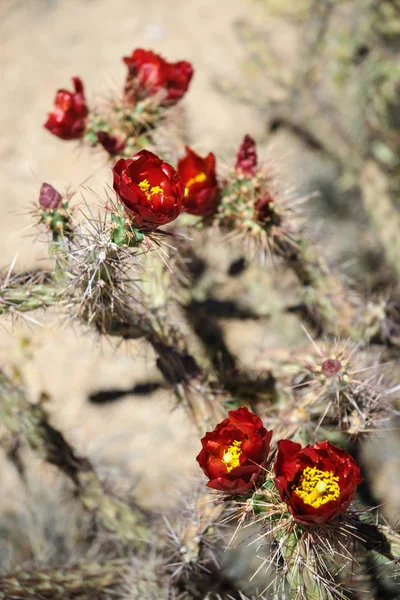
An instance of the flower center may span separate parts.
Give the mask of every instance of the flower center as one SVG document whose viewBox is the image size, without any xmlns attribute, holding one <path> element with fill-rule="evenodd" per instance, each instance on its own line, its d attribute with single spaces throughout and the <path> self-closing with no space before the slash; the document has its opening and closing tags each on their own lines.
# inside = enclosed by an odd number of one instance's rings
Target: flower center
<svg viewBox="0 0 400 600">
<path fill-rule="evenodd" d="M 322 505 L 332 500 L 336 500 L 340 494 L 339 477 L 335 476 L 333 472 L 319 470 L 314 467 L 306 467 L 303 471 L 300 482 L 300 485 L 294 489 L 297 495 L 302 499 L 304 503 L 310 505 L 314 508 L 318 508 Z"/>
<path fill-rule="evenodd" d="M 138 184 L 140 189 L 144 192 L 148 200 L 151 200 L 151 196 L 154 194 L 160 193 L 164 192 L 160 186 L 155 186 L 151 187 L 147 179 L 145 179 Z"/>
<path fill-rule="evenodd" d="M 240 462 L 241 449 L 242 441 L 235 440 L 231 446 L 226 449 L 222 459 L 226 465 L 228 473 L 235 467 L 239 466 Z"/>
<path fill-rule="evenodd" d="M 200 183 L 206 180 L 207 178 L 206 174 L 203 172 L 199 172 L 196 176 L 189 179 L 186 184 L 185 191 L 185 196 L 186 198 L 189 194 L 189 190 L 192 185 L 196 183 Z"/>
</svg>

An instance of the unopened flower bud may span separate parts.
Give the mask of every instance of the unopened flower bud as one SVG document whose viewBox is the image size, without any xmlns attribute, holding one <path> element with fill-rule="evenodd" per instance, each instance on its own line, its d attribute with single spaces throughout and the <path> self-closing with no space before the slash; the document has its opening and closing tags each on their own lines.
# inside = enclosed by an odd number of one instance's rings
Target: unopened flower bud
<svg viewBox="0 0 400 600">
<path fill-rule="evenodd" d="M 243 173 L 247 177 L 251 177 L 255 175 L 257 171 L 257 158 L 256 145 L 254 139 L 250 135 L 246 134 L 244 138 L 237 154 L 236 167 L 236 171 Z"/>
<path fill-rule="evenodd" d="M 322 364 L 321 369 L 323 374 L 327 377 L 335 375 L 335 374 L 339 373 L 342 368 L 342 365 L 340 361 L 335 359 L 326 359 Z"/>
<path fill-rule="evenodd" d="M 112 156 L 118 155 L 124 150 L 125 146 L 125 141 L 121 139 L 116 136 L 100 130 L 97 134 L 97 138 L 99 142 L 108 153 Z"/>
<path fill-rule="evenodd" d="M 39 199 L 39 203 L 40 207 L 44 210 L 54 210 L 60 207 L 62 201 L 62 197 L 60 193 L 51 185 L 47 183 L 43 183 L 40 190 Z"/>
</svg>

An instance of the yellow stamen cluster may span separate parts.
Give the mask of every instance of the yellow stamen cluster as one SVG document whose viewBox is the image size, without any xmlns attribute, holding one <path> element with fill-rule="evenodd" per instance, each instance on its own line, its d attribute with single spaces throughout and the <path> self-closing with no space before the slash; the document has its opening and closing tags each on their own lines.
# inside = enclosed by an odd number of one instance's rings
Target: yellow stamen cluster
<svg viewBox="0 0 400 600">
<path fill-rule="evenodd" d="M 304 503 L 310 505 L 314 508 L 318 508 L 322 505 L 332 500 L 336 500 L 340 494 L 339 477 L 335 476 L 333 472 L 319 470 L 314 467 L 306 467 L 302 474 L 299 486 L 294 489 L 295 493 L 302 499 Z"/>
<path fill-rule="evenodd" d="M 148 199 L 149 200 L 150 200 L 152 195 L 155 194 L 160 193 L 163 191 L 161 187 L 160 186 L 156 186 L 150 187 L 150 185 L 147 179 L 145 179 L 138 184 L 140 189 L 145 193 Z"/>
<path fill-rule="evenodd" d="M 187 197 L 189 193 L 189 189 L 192 185 L 196 183 L 200 183 L 206 180 L 207 178 L 206 174 L 204 172 L 200 172 L 194 177 L 188 180 L 186 184 L 185 191 L 185 197 Z"/>
<path fill-rule="evenodd" d="M 227 448 L 223 456 L 222 460 L 226 465 L 229 473 L 235 467 L 239 466 L 240 462 L 241 448 L 242 442 L 235 440 L 232 445 Z"/>
</svg>

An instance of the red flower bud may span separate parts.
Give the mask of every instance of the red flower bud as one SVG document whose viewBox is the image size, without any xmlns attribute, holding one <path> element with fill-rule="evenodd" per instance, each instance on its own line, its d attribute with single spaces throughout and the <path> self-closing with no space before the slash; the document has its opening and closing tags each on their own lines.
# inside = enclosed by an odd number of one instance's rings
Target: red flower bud
<svg viewBox="0 0 400 600">
<path fill-rule="evenodd" d="M 191 64 L 186 61 L 179 61 L 175 63 L 169 63 L 161 56 L 153 52 L 139 48 L 133 51 L 132 55 L 123 59 L 129 69 L 128 80 L 126 88 L 126 93 L 128 97 L 130 96 L 129 89 L 132 82 L 139 97 L 145 97 L 153 95 L 161 90 L 165 90 L 166 94 L 165 98 L 162 100 L 162 104 L 169 105 L 174 104 L 184 95 L 188 88 L 193 74 L 193 69 Z"/>
<path fill-rule="evenodd" d="M 341 371 L 342 367 L 342 365 L 340 361 L 336 359 L 327 359 L 322 363 L 321 368 L 321 370 L 323 374 L 327 377 L 329 377 L 337 374 Z"/>
<path fill-rule="evenodd" d="M 326 441 L 302 448 L 300 444 L 287 440 L 281 440 L 277 442 L 278 452 L 275 467 L 275 483 L 282 499 L 288 506 L 289 510 L 296 521 L 303 524 L 316 523 L 323 523 L 346 511 L 355 494 L 357 486 L 362 480 L 359 468 L 354 459 L 344 450 L 337 447 Z"/>
<path fill-rule="evenodd" d="M 142 150 L 130 159 L 120 159 L 113 168 L 114 184 L 114 189 L 125 207 L 134 226 L 143 230 L 152 230 L 176 219 L 182 210 L 184 187 L 180 177 L 174 168 L 154 154 L 146 150 Z"/>
<path fill-rule="evenodd" d="M 99 142 L 108 153 L 112 156 L 114 156 L 121 153 L 125 147 L 125 141 L 117 137 L 106 132 L 100 131 L 97 134 L 97 138 Z"/>
<path fill-rule="evenodd" d="M 209 153 L 204 159 L 186 146 L 186 156 L 178 161 L 178 172 L 182 179 L 185 186 L 184 205 L 184 210 L 188 213 L 205 217 L 214 213 L 219 203 L 220 197 L 216 176 L 215 157 L 213 153 Z"/>
<path fill-rule="evenodd" d="M 84 90 L 82 81 L 77 77 L 73 77 L 72 80 L 74 84 L 75 92 L 70 92 L 63 89 L 57 91 L 55 102 L 55 111 L 49 114 L 47 121 L 44 125 L 50 132 L 64 140 L 80 139 L 84 134 L 86 123 L 86 118 L 89 112 L 85 102 Z"/>
<path fill-rule="evenodd" d="M 246 134 L 244 138 L 237 154 L 237 158 L 235 168 L 246 176 L 250 177 L 254 176 L 257 171 L 257 158 L 256 145 L 254 139 L 250 135 Z"/>
<path fill-rule="evenodd" d="M 40 190 L 39 201 L 40 207 L 44 210 L 53 210 L 59 208 L 61 204 L 62 200 L 62 196 L 54 187 L 47 183 L 43 183 Z"/>
<path fill-rule="evenodd" d="M 245 407 L 228 412 L 228 418 L 218 424 L 212 432 L 208 432 L 201 440 L 202 449 L 197 457 L 197 461 L 210 481 L 206 483 L 208 487 L 225 492 L 239 493 L 254 487 L 261 473 L 269 452 L 272 432 L 265 429 L 260 418 Z"/>
</svg>

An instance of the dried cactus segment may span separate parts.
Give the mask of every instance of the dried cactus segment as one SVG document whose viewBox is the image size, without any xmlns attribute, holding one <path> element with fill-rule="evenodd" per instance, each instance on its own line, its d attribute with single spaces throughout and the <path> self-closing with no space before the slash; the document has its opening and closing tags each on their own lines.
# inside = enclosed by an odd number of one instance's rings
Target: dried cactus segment
<svg viewBox="0 0 400 600">
<path fill-rule="evenodd" d="M 86 510 L 93 514 L 98 526 L 115 535 L 115 541 L 123 544 L 135 542 L 139 547 L 147 536 L 146 520 L 144 514 L 139 508 L 120 499 L 106 491 L 87 458 L 79 456 L 61 433 L 49 423 L 47 414 L 42 404 L 31 404 L 26 398 L 21 388 L 17 388 L 5 375 L 0 374 L 0 416 L 5 426 L 15 433 L 22 433 L 30 446 L 41 458 L 54 465 L 74 483 L 78 498 Z"/>
<path fill-rule="evenodd" d="M 138 317 L 129 305 L 136 302 L 134 290 L 138 262 L 131 248 L 119 245 L 113 240 L 114 224 L 107 212 L 103 219 L 87 218 L 80 233 L 75 236 L 74 242 L 66 256 L 67 268 L 62 296 L 68 304 L 73 318 L 77 318 L 94 327 L 100 332 L 132 339 L 143 336 L 143 332 L 137 326 Z M 136 289 L 136 296 L 140 295 Z"/>
<path fill-rule="evenodd" d="M 2 533 L 0 544 L 0 576 L 22 568 L 26 571 L 31 571 L 71 564 L 96 556 L 96 561 L 110 557 L 110 545 L 109 534 L 94 535 L 92 516 L 77 502 L 70 484 L 61 474 L 47 468 L 43 469 L 38 458 L 26 451 L 26 445 L 22 435 L 18 436 L 9 430 L 10 437 L 19 445 L 19 458 L 22 469 L 18 471 L 20 478 L 12 507 L 0 516 L 0 526 Z M 38 467 L 41 471 L 38 478 Z"/>
<path fill-rule="evenodd" d="M 178 403 L 188 411 L 200 433 L 204 433 L 207 428 L 219 420 L 225 413 L 221 400 L 221 394 L 214 390 L 209 371 L 203 369 L 190 351 L 180 328 L 173 326 L 163 315 L 165 311 L 159 311 L 152 315 L 151 323 L 152 332 L 146 337 L 158 355 L 157 366 L 176 396 Z"/>
<path fill-rule="evenodd" d="M 103 563 L 91 562 L 84 562 L 68 566 L 30 571 L 21 569 L 13 573 L 0 576 L 0 596 L 9 600 L 35 600 L 39 599 L 64 600 L 106 600 L 106 595 L 118 586 L 128 572 L 128 565 L 126 560 L 110 560 Z"/>
<path fill-rule="evenodd" d="M 248 586 L 243 585 L 244 590 L 232 571 L 230 560 L 226 560 L 227 542 L 231 533 L 231 529 L 229 525 L 230 511 L 226 502 L 221 502 L 220 497 L 213 493 L 204 492 L 196 485 L 195 495 L 187 501 L 178 514 L 174 514 L 166 520 L 167 532 L 167 541 L 165 550 L 166 558 L 164 565 L 164 570 L 170 579 L 171 586 L 183 593 L 182 600 L 199 600 L 208 597 L 218 600 L 251 600 L 246 591 Z M 262 598 L 258 594 L 250 597 L 253 600 Z"/>
<path fill-rule="evenodd" d="M 365 166 L 361 174 L 360 181 L 363 203 L 376 233 L 376 235 L 383 248 L 387 262 L 393 271 L 397 280 L 400 278 L 400 248 L 397 234 L 400 224 L 400 217 L 389 189 L 390 179 L 388 175 L 375 163 L 370 160 Z"/>
<path fill-rule="evenodd" d="M 145 598 L 148 600 L 190 600 L 190 598 L 183 590 L 178 590 L 165 572 L 165 562 L 160 548 L 157 549 L 153 548 L 144 556 L 134 557 L 129 563 L 121 585 L 118 589 L 113 590 L 113 596 L 119 600 L 141 600 Z"/>
<path fill-rule="evenodd" d="M 400 345 L 400 308 L 399 299 L 396 293 L 388 293 L 388 294 L 369 299 L 365 305 L 362 316 L 364 325 L 365 339 L 373 343 L 379 343 L 397 351 Z"/>
<path fill-rule="evenodd" d="M 208 566 L 213 562 L 214 568 L 219 568 L 219 564 L 212 550 L 214 542 L 219 538 L 219 532 L 221 517 L 224 511 L 224 507 L 218 500 L 215 495 L 209 492 L 203 492 L 199 487 L 193 499 L 193 504 L 188 502 L 183 507 L 178 518 L 174 515 L 170 518 L 165 518 L 167 539 L 166 551 L 167 559 L 165 568 L 171 580 L 187 580 L 198 576 L 202 571 L 209 572 Z"/>
</svg>

